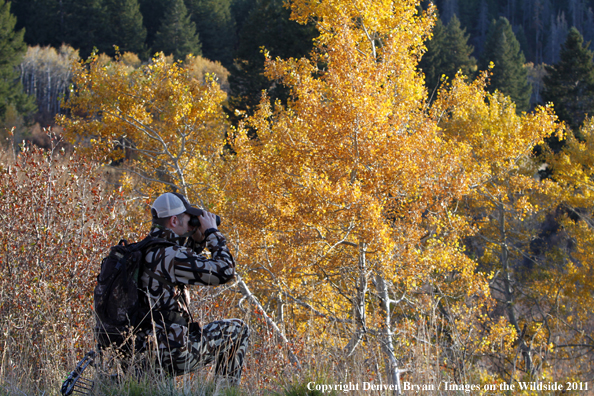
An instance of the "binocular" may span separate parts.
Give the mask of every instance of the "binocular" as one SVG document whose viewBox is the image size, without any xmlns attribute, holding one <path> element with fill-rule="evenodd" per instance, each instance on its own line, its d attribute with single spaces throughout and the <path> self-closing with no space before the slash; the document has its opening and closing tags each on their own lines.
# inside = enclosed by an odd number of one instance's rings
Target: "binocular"
<svg viewBox="0 0 594 396">
<path fill-rule="evenodd" d="M 193 227 L 200 227 L 200 223 L 199 216 L 202 216 L 204 213 L 204 211 L 200 209 L 198 210 L 200 211 L 199 215 L 197 216 L 191 216 L 190 220 L 189 221 L 189 225 Z M 217 214 L 216 217 L 216 223 L 217 227 L 220 226 L 221 221 L 219 216 Z"/>
</svg>

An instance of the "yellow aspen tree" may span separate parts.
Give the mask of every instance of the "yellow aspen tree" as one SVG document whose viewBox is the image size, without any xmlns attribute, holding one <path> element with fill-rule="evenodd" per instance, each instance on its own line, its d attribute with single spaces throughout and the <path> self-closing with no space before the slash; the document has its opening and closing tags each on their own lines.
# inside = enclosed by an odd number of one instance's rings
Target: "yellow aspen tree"
<svg viewBox="0 0 594 396">
<path fill-rule="evenodd" d="M 586 378 L 594 371 L 592 364 L 594 349 L 594 342 L 592 338 L 594 310 L 594 274 L 594 239 L 593 235 L 594 219 L 594 206 L 592 202 L 594 187 L 592 180 L 594 173 L 594 119 L 588 117 L 580 129 L 579 140 L 568 132 L 564 147 L 559 153 L 548 153 L 547 164 L 551 171 L 551 176 L 558 185 L 556 195 L 559 199 L 559 209 L 556 213 L 558 225 L 557 230 L 558 238 L 566 243 L 558 243 L 549 254 L 548 264 L 535 284 L 542 293 L 542 305 L 549 309 L 549 317 L 546 326 L 551 358 L 557 362 L 555 369 L 571 381 Z"/>
<path fill-rule="evenodd" d="M 542 268 L 531 253 L 531 245 L 540 231 L 539 225 L 559 201 L 553 198 L 558 186 L 550 180 L 538 180 L 539 163 L 533 158 L 533 149 L 552 133 L 559 132 L 560 127 L 555 124 L 556 118 L 551 109 L 544 107 L 538 108 L 531 114 L 516 115 L 515 105 L 500 93 L 488 94 L 483 89 L 485 79 L 477 79 L 472 85 L 465 85 L 456 79 L 450 89 L 441 92 L 432 109 L 436 116 L 441 117 L 440 125 L 449 139 L 471 144 L 474 155 L 467 166 L 485 176 L 483 182 L 473 188 L 460 203 L 461 211 L 478 231 L 469 243 L 469 251 L 477 257 L 482 271 L 493 272 L 489 282 L 493 297 L 497 300 L 506 319 L 515 332 L 517 349 L 498 355 L 501 364 L 510 374 L 509 380 L 523 378 L 516 373 L 525 373 L 530 379 L 538 375 L 545 362 L 548 348 L 546 330 L 543 325 L 549 314 L 538 302 L 542 292 L 531 283 L 526 266 L 535 267 L 534 272 Z M 509 368 L 506 362 L 514 362 Z"/>
<path fill-rule="evenodd" d="M 382 349 L 388 383 L 398 385 L 403 367 L 400 363 L 414 345 L 430 345 L 433 358 L 450 366 L 459 380 L 465 375 L 465 362 L 494 346 L 480 330 L 491 302 L 488 277 L 476 271 L 476 262 L 464 254 L 461 238 L 476 231 L 457 205 L 495 176 L 499 167 L 513 168 L 518 160 L 529 155 L 530 148 L 555 130 L 550 111 L 543 109 L 532 115 L 515 116 L 508 99 L 486 96 L 483 83 L 465 84 L 461 78 L 444 94 L 435 108 L 429 111 L 422 77 L 416 67 L 433 20 L 431 14 L 419 13 L 416 1 L 316 1 L 298 0 L 291 2 L 293 18 L 300 22 L 315 21 L 319 32 L 311 59 L 267 60 L 267 75 L 292 88 L 289 104 L 270 106 L 265 97 L 256 113 L 233 138 L 234 159 L 226 164 L 227 202 L 223 204 L 242 240 L 237 249 L 255 275 L 249 277 L 269 306 L 276 305 L 282 321 L 283 306 L 291 306 L 298 330 L 304 331 L 308 316 L 317 316 L 320 331 L 325 323 L 333 323 L 345 329 L 335 339 L 317 338 L 329 347 L 341 348 L 347 357 L 363 344 Z M 514 332 L 498 321 L 490 330 L 507 344 Z M 427 334 L 421 330 L 432 313 L 440 317 L 439 333 Z M 467 132 L 455 124 L 471 125 L 464 117 L 482 121 Z M 247 129 L 258 137 L 250 140 Z"/>
<path fill-rule="evenodd" d="M 66 137 L 73 143 L 90 143 L 86 150 L 104 154 L 110 159 L 114 169 L 126 172 L 122 181 L 145 197 L 153 197 L 163 190 L 177 190 L 186 195 L 193 201 L 206 204 L 213 188 L 209 170 L 220 157 L 226 126 L 222 106 L 226 95 L 212 78 L 204 82 L 192 77 L 192 73 L 179 62 L 172 62 L 160 53 L 147 65 L 136 68 L 128 66 L 123 58 L 105 61 L 98 57 L 91 57 L 88 61 L 75 64 L 73 75 L 74 90 L 66 104 L 72 115 L 58 117 L 58 123 L 64 127 Z M 139 176 L 140 186 L 131 185 L 132 175 Z"/>
</svg>

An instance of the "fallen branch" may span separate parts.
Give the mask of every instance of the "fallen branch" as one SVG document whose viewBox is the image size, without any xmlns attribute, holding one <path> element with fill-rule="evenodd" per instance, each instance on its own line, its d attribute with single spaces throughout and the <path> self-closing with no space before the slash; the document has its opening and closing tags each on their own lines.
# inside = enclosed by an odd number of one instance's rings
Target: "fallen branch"
<svg viewBox="0 0 594 396">
<path fill-rule="evenodd" d="M 258 300 L 249 289 L 247 285 L 243 280 L 239 274 L 236 274 L 237 284 L 242 294 L 251 304 L 255 306 L 262 315 L 269 326 L 273 328 L 274 332 L 278 335 L 286 349 L 287 350 L 289 359 L 294 366 L 295 366 L 301 371 L 302 367 L 297 357 L 293 353 L 289 345 L 289 341 L 276 324 L 267 314 L 263 307 Z"/>
</svg>

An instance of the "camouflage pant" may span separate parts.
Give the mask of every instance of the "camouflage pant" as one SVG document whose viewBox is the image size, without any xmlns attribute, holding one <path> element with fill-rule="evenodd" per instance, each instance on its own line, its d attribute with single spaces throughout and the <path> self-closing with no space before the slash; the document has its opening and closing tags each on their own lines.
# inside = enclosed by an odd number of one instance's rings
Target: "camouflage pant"
<svg viewBox="0 0 594 396">
<path fill-rule="evenodd" d="M 191 372 L 215 361 L 215 374 L 217 378 L 223 377 L 229 379 L 232 384 L 238 385 L 240 381 L 244 358 L 248 344 L 249 334 L 249 328 L 241 319 L 227 319 L 209 323 L 202 328 L 190 325 L 189 334 L 189 340 L 183 348 L 164 349 L 160 350 L 160 359 L 162 366 L 175 375 Z"/>
</svg>

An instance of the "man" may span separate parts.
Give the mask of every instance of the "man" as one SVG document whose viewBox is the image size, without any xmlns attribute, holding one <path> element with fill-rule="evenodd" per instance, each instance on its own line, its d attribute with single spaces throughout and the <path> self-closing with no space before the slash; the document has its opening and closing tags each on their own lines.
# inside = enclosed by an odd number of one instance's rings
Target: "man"
<svg viewBox="0 0 594 396">
<path fill-rule="evenodd" d="M 152 207 L 153 226 L 150 232 L 150 236 L 176 243 L 169 246 L 152 245 L 145 253 L 145 267 L 150 273 L 145 271 L 141 278 L 141 284 L 147 295 L 152 317 L 151 328 L 144 331 L 145 342 L 154 342 L 158 352 L 158 364 L 173 375 L 177 375 L 192 371 L 214 361 L 216 378 L 226 380 L 231 386 L 239 384 L 250 331 L 245 323 L 238 319 L 229 319 L 212 322 L 202 327 L 197 323 L 192 323 L 189 308 L 189 295 L 184 285 L 222 285 L 235 277 L 235 263 L 226 245 L 226 240 L 217 228 L 216 215 L 191 206 L 183 195 L 176 193 L 165 193 L 157 198 Z M 200 255 L 204 247 L 210 251 L 210 258 Z M 199 219 L 199 226 L 190 225 L 192 217 Z"/>
</svg>

